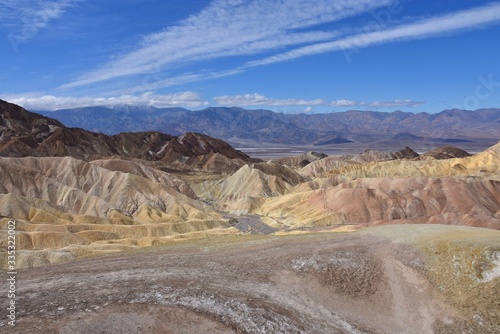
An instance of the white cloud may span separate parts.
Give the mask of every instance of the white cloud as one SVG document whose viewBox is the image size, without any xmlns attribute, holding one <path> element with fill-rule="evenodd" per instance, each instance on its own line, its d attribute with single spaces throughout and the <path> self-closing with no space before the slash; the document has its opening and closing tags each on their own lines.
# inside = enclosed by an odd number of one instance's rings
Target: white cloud
<svg viewBox="0 0 500 334">
<path fill-rule="evenodd" d="M 0 0 L 0 12 L 2 16 L 0 23 L 0 28 L 4 28 L 8 30 L 7 38 L 13 51 L 18 54 L 20 45 L 26 43 L 33 38 L 52 21 L 63 15 L 69 7 L 73 6 L 82 0 L 57 0 L 49 1 L 37 0 L 33 1 L 27 0 Z"/>
<path fill-rule="evenodd" d="M 356 33 L 356 28 L 346 35 L 347 30 L 343 30 L 343 35 L 338 31 L 322 31 L 314 28 L 323 23 L 329 23 L 340 19 L 365 13 L 380 7 L 390 6 L 394 0 L 375 1 L 371 0 L 313 1 L 309 0 L 283 1 L 259 0 L 249 1 L 231 0 L 217 0 L 197 14 L 191 16 L 177 25 L 146 37 L 134 51 L 114 58 L 111 62 L 60 87 L 65 89 L 73 88 L 125 76 L 143 75 L 142 80 L 138 76 L 138 81 L 143 83 L 130 89 L 126 93 L 133 93 L 237 74 L 254 67 L 287 61 L 311 55 L 332 52 L 344 51 L 347 58 L 359 50 L 373 45 L 415 39 L 429 38 L 445 34 L 456 33 L 465 29 L 475 29 L 500 21 L 500 3 L 496 2 L 483 6 L 444 15 L 417 20 L 405 19 L 406 23 L 394 27 L 396 20 L 389 20 L 386 27 L 365 27 L 365 33 Z M 197 63 L 211 59 L 221 59 L 226 57 L 263 54 L 265 52 L 275 52 L 273 56 L 247 62 L 235 68 L 216 71 L 201 71 L 174 75 L 166 74 L 170 70 L 176 68 L 183 63 Z M 290 51 L 282 52 L 285 47 L 296 47 Z M 309 32 L 302 32 L 307 28 Z"/>
<path fill-rule="evenodd" d="M 279 99 L 269 98 L 263 95 L 259 94 L 243 94 L 245 95 L 223 96 L 218 96 L 213 98 L 219 105 L 234 106 L 309 106 L 326 105 L 329 103 L 324 100 L 320 99 L 307 101 L 302 99 Z"/>
<path fill-rule="evenodd" d="M 230 76 L 243 72 L 243 70 L 237 69 L 224 71 L 216 72 L 210 72 L 188 73 L 183 74 L 175 77 L 171 77 L 164 79 L 161 73 L 151 73 L 143 77 L 142 83 L 127 90 L 127 93 L 134 93 L 152 90 L 166 87 L 175 86 L 192 82 L 196 82 L 204 80 L 219 78 L 223 77 Z"/>
<path fill-rule="evenodd" d="M 60 17 L 70 7 L 81 1 L 82 0 L 0 0 L 0 11 L 2 14 L 2 19 L 0 25 L 12 29 L 21 31 L 13 31 L 13 33 L 30 34 L 37 30 L 44 28 L 49 22 Z"/>
<path fill-rule="evenodd" d="M 159 95 L 149 92 L 138 95 L 123 95 L 115 97 L 59 97 L 50 95 L 28 94 L 7 96 L 2 98 L 12 103 L 20 105 L 29 110 L 52 110 L 93 106 L 113 106 L 122 105 L 145 106 L 151 106 L 159 108 L 166 107 L 181 107 L 194 108 L 207 105 L 209 104 L 200 98 L 199 93 L 188 91 L 171 94 Z"/>
<path fill-rule="evenodd" d="M 307 110 L 311 111 L 313 106 L 349 107 L 360 107 L 383 108 L 408 107 L 416 107 L 424 104 L 426 102 L 420 101 L 407 100 L 380 101 L 374 101 L 370 102 L 364 101 L 356 101 L 341 99 L 342 100 L 329 101 L 322 99 L 309 100 L 299 99 L 281 99 L 269 98 L 260 94 L 243 94 L 245 95 L 225 96 L 219 96 L 214 98 L 218 105 L 231 106 L 308 106 Z"/>
<path fill-rule="evenodd" d="M 490 24 L 500 22 L 500 3 L 493 3 L 488 5 L 445 15 L 435 17 L 382 30 L 358 34 L 329 42 L 318 43 L 298 48 L 297 49 L 255 61 L 248 62 L 241 68 L 246 68 L 265 65 L 287 61 L 311 55 L 344 50 L 348 56 L 352 51 L 378 44 L 407 40 L 433 37 L 444 34 L 453 33 L 466 29 L 478 28 Z"/>
<path fill-rule="evenodd" d="M 123 95 L 112 97 L 78 97 L 45 95 L 34 93 L 29 93 L 3 96 L 2 99 L 21 106 L 29 110 L 51 110 L 95 106 L 119 106 L 123 105 L 140 106 L 151 106 L 159 108 L 168 107 L 179 107 L 194 108 L 205 107 L 209 105 L 208 101 L 203 101 L 198 93 L 190 91 L 168 94 L 161 95 L 151 92 L 135 95 Z M 424 104 L 424 102 L 408 100 L 380 101 L 369 102 L 363 101 L 341 100 L 329 101 L 322 99 L 311 100 L 297 99 L 279 99 L 269 98 L 260 94 L 243 94 L 245 95 L 225 96 L 220 96 L 213 98 L 218 105 L 231 106 L 300 106 L 305 107 L 303 112 L 311 112 L 314 106 L 347 107 L 362 107 L 383 108 L 406 107 L 415 107 Z"/>
<path fill-rule="evenodd" d="M 235 0 L 216 0 L 196 15 L 192 15 L 177 25 L 146 37 L 135 51 L 119 56 L 104 66 L 84 75 L 72 82 L 65 84 L 61 88 L 71 88 L 125 76 L 152 73 L 157 74 L 186 62 L 195 62 L 232 56 L 250 55 L 277 50 L 287 47 L 326 41 L 339 36 L 339 32 L 314 30 L 305 33 L 301 30 L 337 20 L 369 11 L 375 8 L 389 5 L 394 0 L 304 0 L 284 1 L 262 0 L 245 1 Z"/>
<path fill-rule="evenodd" d="M 423 101 L 415 101 L 408 99 L 403 100 L 395 99 L 397 100 L 389 101 L 382 101 L 366 102 L 362 102 L 355 105 L 377 108 L 385 108 L 406 107 L 417 107 L 422 105 L 426 103 Z"/>
</svg>

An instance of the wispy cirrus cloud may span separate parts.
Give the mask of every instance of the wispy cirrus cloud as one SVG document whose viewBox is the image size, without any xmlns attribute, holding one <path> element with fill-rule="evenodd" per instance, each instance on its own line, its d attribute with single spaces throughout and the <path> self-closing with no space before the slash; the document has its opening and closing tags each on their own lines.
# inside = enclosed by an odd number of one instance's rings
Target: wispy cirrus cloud
<svg viewBox="0 0 500 334">
<path fill-rule="evenodd" d="M 500 3 L 496 2 L 484 6 L 440 16 L 425 19 L 377 31 L 368 32 L 354 35 L 328 42 L 312 44 L 259 60 L 247 62 L 242 68 L 246 68 L 267 65 L 291 60 L 307 56 L 329 52 L 354 50 L 368 47 L 374 45 L 415 39 L 419 39 L 433 37 L 444 34 L 455 33 L 467 29 L 479 28 L 486 25 L 500 22 Z"/>
<path fill-rule="evenodd" d="M 16 30 L 25 30 L 25 31 L 45 28 L 49 22 L 58 18 L 65 13 L 68 8 L 82 1 L 83 0 L 0 0 L 0 11 L 2 18 L 0 25 L 5 28 Z"/>
<path fill-rule="evenodd" d="M 35 94 L 37 93 L 6 96 L 2 98 L 12 103 L 20 105 L 27 109 L 34 110 L 52 110 L 93 106 L 115 106 L 120 105 L 143 106 L 151 106 L 159 108 L 168 107 L 180 107 L 195 108 L 208 105 L 208 102 L 202 100 L 199 94 L 195 92 L 188 91 L 176 93 L 159 95 L 149 92 L 137 95 L 124 95 L 113 97 L 69 97 Z"/>
<path fill-rule="evenodd" d="M 306 106 L 310 107 L 315 106 L 346 107 L 360 107 L 383 108 L 412 107 L 416 107 L 424 104 L 424 101 L 403 100 L 383 101 L 374 101 L 370 102 L 364 101 L 357 101 L 342 99 L 341 100 L 329 101 L 322 99 L 309 100 L 299 99 L 280 99 L 270 98 L 260 94 L 242 94 L 244 95 L 224 96 L 219 96 L 214 98 L 217 104 L 227 106 Z"/>
<path fill-rule="evenodd" d="M 360 29 L 337 31 L 323 31 L 316 27 L 325 23 L 331 23 L 344 18 L 358 15 L 391 5 L 394 0 L 378 1 L 367 0 L 319 1 L 299 0 L 291 2 L 265 0 L 243 1 L 238 0 L 228 1 L 215 1 L 199 13 L 164 31 L 147 36 L 132 52 L 116 57 L 113 61 L 60 87 L 73 88 L 126 76 L 143 75 L 141 84 L 130 88 L 127 92 L 133 93 L 237 74 L 255 67 L 288 61 L 316 54 L 343 51 L 348 53 L 379 44 L 408 40 L 428 38 L 455 33 L 468 29 L 474 29 L 500 22 L 500 2 L 494 2 L 487 5 L 429 18 L 406 18 L 404 24 L 397 24 L 396 20 L 386 22 L 387 26 L 369 27 L 359 34 Z M 192 72 L 174 75 L 166 74 L 169 70 L 183 63 L 201 63 L 208 60 L 239 56 L 260 55 L 274 51 L 274 55 L 242 63 L 242 65 L 224 70 Z"/>
<path fill-rule="evenodd" d="M 339 36 L 339 31 L 323 31 L 313 27 L 364 13 L 373 9 L 389 5 L 394 0 L 314 0 L 277 1 L 267 0 L 244 1 L 240 0 L 216 0 L 200 12 L 165 30 L 145 37 L 142 42 L 134 51 L 116 57 L 113 61 L 62 86 L 62 88 L 72 88 L 126 76 L 163 72 L 186 62 L 197 62 L 233 56 L 245 56 L 277 51 L 289 47 L 331 40 Z M 202 74 L 200 78 L 207 76 Z M 165 84 L 169 84 L 168 79 Z"/>
<path fill-rule="evenodd" d="M 0 27 L 8 31 L 7 36 L 13 50 L 17 53 L 21 44 L 26 43 L 33 38 L 52 21 L 57 19 L 65 13 L 68 8 L 83 0 L 17 0 L 0 0 L 0 12 L 2 16 L 0 23 Z"/>
<path fill-rule="evenodd" d="M 226 70 L 228 71 L 210 72 L 202 71 L 198 73 L 186 73 L 178 76 L 172 77 L 165 79 L 158 73 L 149 73 L 143 77 L 140 85 L 137 85 L 127 89 L 127 93 L 131 94 L 148 90 L 152 90 L 184 84 L 205 80 L 225 77 L 235 75 L 244 71 L 245 70 L 239 69 Z"/>
</svg>

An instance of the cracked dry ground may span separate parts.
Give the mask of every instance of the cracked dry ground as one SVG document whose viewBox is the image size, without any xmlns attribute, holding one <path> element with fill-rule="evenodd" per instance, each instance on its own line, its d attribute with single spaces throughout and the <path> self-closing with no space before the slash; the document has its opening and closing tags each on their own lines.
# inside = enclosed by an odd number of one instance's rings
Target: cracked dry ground
<svg viewBox="0 0 500 334">
<path fill-rule="evenodd" d="M 232 236 L 185 242 L 116 255 L 111 255 L 22 270 L 18 274 L 18 323 L 14 329 L 2 323 L 4 333 L 295 333 L 429 333 L 494 332 L 499 328 L 498 315 L 481 314 L 482 325 L 472 319 L 483 310 L 498 306 L 492 293 L 499 291 L 498 277 L 490 283 L 489 300 L 476 302 L 476 308 L 470 313 L 432 278 L 438 268 L 439 256 L 445 256 L 445 250 L 432 258 L 408 240 L 418 234 L 430 236 L 440 232 L 453 237 L 453 233 L 486 233 L 484 229 L 437 226 L 394 226 L 374 228 L 352 233 L 326 233 L 280 236 Z M 3 311 L 6 307 L 4 298 L 0 305 Z M 440 238 L 449 245 L 452 239 Z"/>
</svg>

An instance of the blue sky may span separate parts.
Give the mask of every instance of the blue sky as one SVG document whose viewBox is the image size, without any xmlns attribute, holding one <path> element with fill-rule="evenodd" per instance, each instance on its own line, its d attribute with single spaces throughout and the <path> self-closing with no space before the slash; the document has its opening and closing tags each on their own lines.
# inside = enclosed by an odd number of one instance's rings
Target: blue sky
<svg viewBox="0 0 500 334">
<path fill-rule="evenodd" d="M 84 106 L 125 104 L 200 109 L 210 106 L 234 106 L 269 109 L 280 112 L 325 112 L 355 109 L 362 110 L 433 112 L 454 108 L 474 109 L 500 106 L 500 1 L 360 0 L 213 0 L 158 1 L 151 0 L 94 1 L 88 0 L 0 0 L 0 43 L 1 47 L 0 98 L 19 104 L 30 110 L 51 110 Z"/>
</svg>

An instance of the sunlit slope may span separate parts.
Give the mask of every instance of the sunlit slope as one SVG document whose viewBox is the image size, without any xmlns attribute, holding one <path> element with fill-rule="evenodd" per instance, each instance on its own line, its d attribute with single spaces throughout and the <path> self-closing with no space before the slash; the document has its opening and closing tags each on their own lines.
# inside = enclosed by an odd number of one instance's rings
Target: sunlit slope
<svg viewBox="0 0 500 334">
<path fill-rule="evenodd" d="M 408 160 L 396 160 L 381 162 L 373 162 L 366 164 L 352 164 L 345 166 L 340 166 L 327 171 L 322 175 L 326 177 L 338 175 L 348 178 L 396 177 L 428 176 L 435 177 L 474 175 L 491 178 L 498 179 L 500 170 L 500 143 L 485 150 L 485 151 L 469 157 L 440 160 L 431 159 L 418 161 Z"/>
<path fill-rule="evenodd" d="M 269 199 L 255 212 L 267 217 L 267 221 L 294 227 L 303 226 L 360 225 L 390 223 L 425 223 L 479 226 L 500 229 L 500 181 L 470 179 L 466 181 L 448 178 L 411 177 L 413 178 L 368 178 L 351 181 L 320 189 L 293 193 Z"/>
<path fill-rule="evenodd" d="M 198 184 L 193 184 L 192 187 L 199 197 L 214 204 L 217 209 L 233 213 L 247 213 L 252 212 L 262 204 L 265 198 L 281 196 L 292 191 L 293 187 L 301 183 L 304 179 L 289 167 L 277 164 L 278 163 L 272 162 L 245 165 L 233 174 L 220 181 L 208 181 Z"/>
<path fill-rule="evenodd" d="M 69 157 L 61 158 L 0 158 L 0 216 L 5 218 L 1 221 L 4 228 L 10 218 L 17 221 L 17 250 L 33 250 L 21 256 L 19 265 L 23 266 L 23 256 L 28 259 L 26 264 L 51 262 L 55 253 L 70 257 L 91 252 L 121 249 L 125 246 L 145 246 L 161 242 L 184 235 L 186 236 L 226 226 L 226 221 L 208 205 L 193 198 L 196 196 L 184 182 L 165 173 L 125 161 L 103 162 L 89 163 Z M 126 173 L 101 167 L 99 164 L 117 170 L 128 170 L 134 173 Z M 2 233 L 1 243 L 6 244 L 6 233 Z M 59 251 L 65 247 L 70 247 L 72 251 Z M 40 261 L 29 257 L 42 257 Z"/>
<path fill-rule="evenodd" d="M 403 222 L 408 223 L 434 223 L 459 225 L 480 226 L 498 229 L 500 214 L 500 143 L 483 152 L 470 157 L 439 160 L 431 158 L 420 160 L 397 160 L 362 163 L 354 161 L 335 161 L 331 158 L 325 166 L 332 164 L 332 169 L 321 173 L 326 177 L 313 179 L 297 185 L 291 193 L 266 199 L 261 207 L 254 212 L 267 217 L 265 221 L 274 226 L 296 226 L 362 225 Z M 318 160 L 311 164 L 322 162 Z"/>
</svg>

